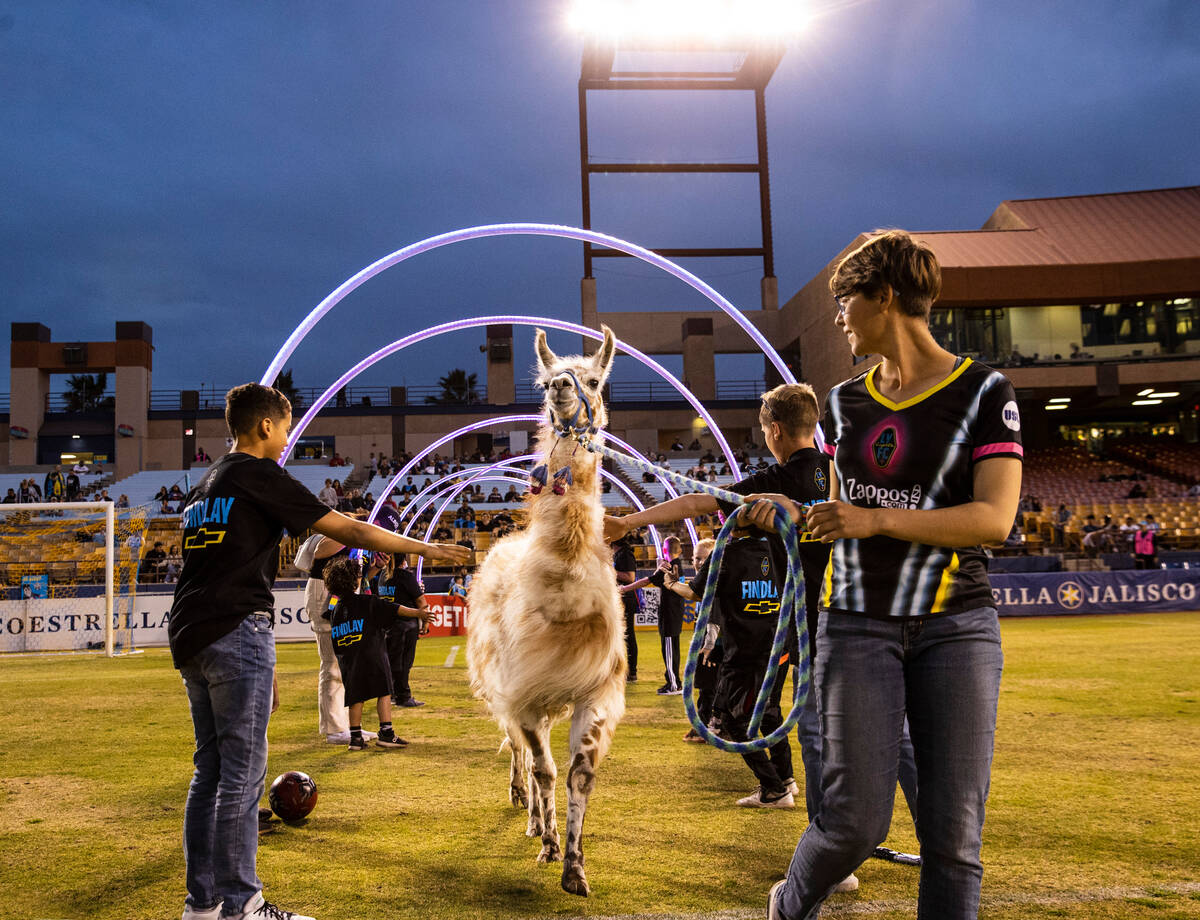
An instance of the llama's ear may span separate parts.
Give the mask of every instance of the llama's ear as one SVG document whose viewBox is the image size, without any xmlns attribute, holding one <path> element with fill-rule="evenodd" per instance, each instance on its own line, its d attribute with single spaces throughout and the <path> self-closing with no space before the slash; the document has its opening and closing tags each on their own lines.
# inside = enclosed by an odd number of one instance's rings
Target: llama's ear
<svg viewBox="0 0 1200 920">
<path fill-rule="evenodd" d="M 615 337 L 610 327 L 602 324 L 601 328 L 604 334 L 603 343 L 593 359 L 598 373 L 603 377 L 608 377 L 615 355 Z"/>
<path fill-rule="evenodd" d="M 546 371 L 557 362 L 558 358 L 552 351 L 547 344 L 545 332 L 540 328 L 536 329 L 535 344 L 535 349 L 538 361 L 539 371 Z"/>
</svg>

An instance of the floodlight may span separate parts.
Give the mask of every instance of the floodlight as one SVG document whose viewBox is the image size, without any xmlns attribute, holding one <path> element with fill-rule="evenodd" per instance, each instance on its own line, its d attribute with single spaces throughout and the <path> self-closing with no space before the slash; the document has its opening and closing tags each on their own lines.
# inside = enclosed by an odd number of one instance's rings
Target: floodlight
<svg viewBox="0 0 1200 920">
<path fill-rule="evenodd" d="M 758 40 L 775 41 L 803 30 L 810 18 L 806 4 L 793 0 L 574 0 L 567 14 L 567 23 L 572 30 L 591 37 L 616 41 L 621 39 L 692 40 L 719 42 L 733 40 Z"/>
<path fill-rule="evenodd" d="M 1137 406 L 1141 406 L 1158 405 L 1162 403 L 1162 399 L 1140 399 L 1132 401 L 1132 405 Z"/>
</svg>

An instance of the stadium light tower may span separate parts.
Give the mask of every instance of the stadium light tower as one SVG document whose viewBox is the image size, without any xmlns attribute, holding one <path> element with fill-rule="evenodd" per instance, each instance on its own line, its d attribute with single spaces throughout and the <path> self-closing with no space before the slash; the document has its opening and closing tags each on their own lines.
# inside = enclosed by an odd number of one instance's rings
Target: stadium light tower
<svg viewBox="0 0 1200 920">
<path fill-rule="evenodd" d="M 762 258 L 761 302 L 763 311 L 778 311 L 778 290 L 774 267 L 766 125 L 765 90 L 784 53 L 786 39 L 801 32 L 810 18 L 805 0 L 576 0 L 567 14 L 567 25 L 584 39 L 578 94 L 583 229 L 592 229 L 591 177 L 598 174 L 757 174 L 761 235 L 758 245 L 651 249 L 668 258 L 701 257 Z M 757 154 L 755 162 L 593 162 L 589 150 L 588 93 L 596 91 L 740 91 L 754 94 Z M 624 253 L 585 242 L 581 295 L 583 324 L 594 327 L 599 323 L 593 259 L 623 257 Z M 712 364 L 713 322 L 710 314 L 693 312 L 678 315 L 683 321 L 685 366 L 690 349 L 705 356 L 701 363 Z M 604 318 L 619 332 L 625 327 L 631 340 L 640 340 L 633 332 L 640 322 L 633 315 L 613 314 Z M 714 371 L 697 367 L 696 375 L 703 393 Z M 746 351 L 722 340 L 722 351 Z M 669 343 L 663 342 L 651 352 L 664 353 Z"/>
</svg>

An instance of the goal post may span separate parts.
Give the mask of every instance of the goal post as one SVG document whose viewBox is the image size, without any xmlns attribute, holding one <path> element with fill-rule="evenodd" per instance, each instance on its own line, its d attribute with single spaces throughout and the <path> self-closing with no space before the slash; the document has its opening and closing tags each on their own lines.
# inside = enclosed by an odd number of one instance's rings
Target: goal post
<svg viewBox="0 0 1200 920">
<path fill-rule="evenodd" d="M 117 510 L 112 502 L 83 502 L 0 504 L 0 653 L 101 652 L 108 656 L 135 652 L 131 624 L 141 562 L 140 549 L 147 526 L 147 507 Z"/>
</svg>

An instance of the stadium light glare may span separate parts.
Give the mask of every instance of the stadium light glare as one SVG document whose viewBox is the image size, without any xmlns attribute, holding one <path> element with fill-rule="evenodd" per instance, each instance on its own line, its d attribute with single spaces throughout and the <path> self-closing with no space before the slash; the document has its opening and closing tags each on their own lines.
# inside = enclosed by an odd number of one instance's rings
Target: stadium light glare
<svg viewBox="0 0 1200 920">
<path fill-rule="evenodd" d="M 1065 404 L 1061 403 L 1054 403 L 1052 404 L 1048 404 L 1043 408 L 1048 411 L 1061 410 L 1069 409 L 1069 406 Z"/>
<path fill-rule="evenodd" d="M 1160 399 L 1140 399 L 1132 401 L 1132 405 L 1137 406 L 1141 406 L 1160 405 L 1163 401 Z"/>
<path fill-rule="evenodd" d="M 1172 398 L 1180 396 L 1180 392 L 1176 391 L 1169 391 L 1167 392 L 1152 392 L 1149 394 L 1149 398 L 1158 399 Z"/>
<path fill-rule="evenodd" d="M 623 38 L 644 39 L 716 41 L 739 40 L 777 41 L 805 30 L 811 17 L 806 4 L 797 0 L 576 0 L 567 11 L 567 25 L 572 31 L 597 38 L 615 41 Z"/>
<path fill-rule="evenodd" d="M 1057 397 L 1049 399 L 1049 403 L 1055 404 L 1060 403 L 1071 403 L 1071 397 Z"/>
<path fill-rule="evenodd" d="M 1140 397 L 1144 397 L 1148 396 L 1153 392 L 1153 388 L 1146 388 L 1140 391 L 1136 394 Z"/>
</svg>

